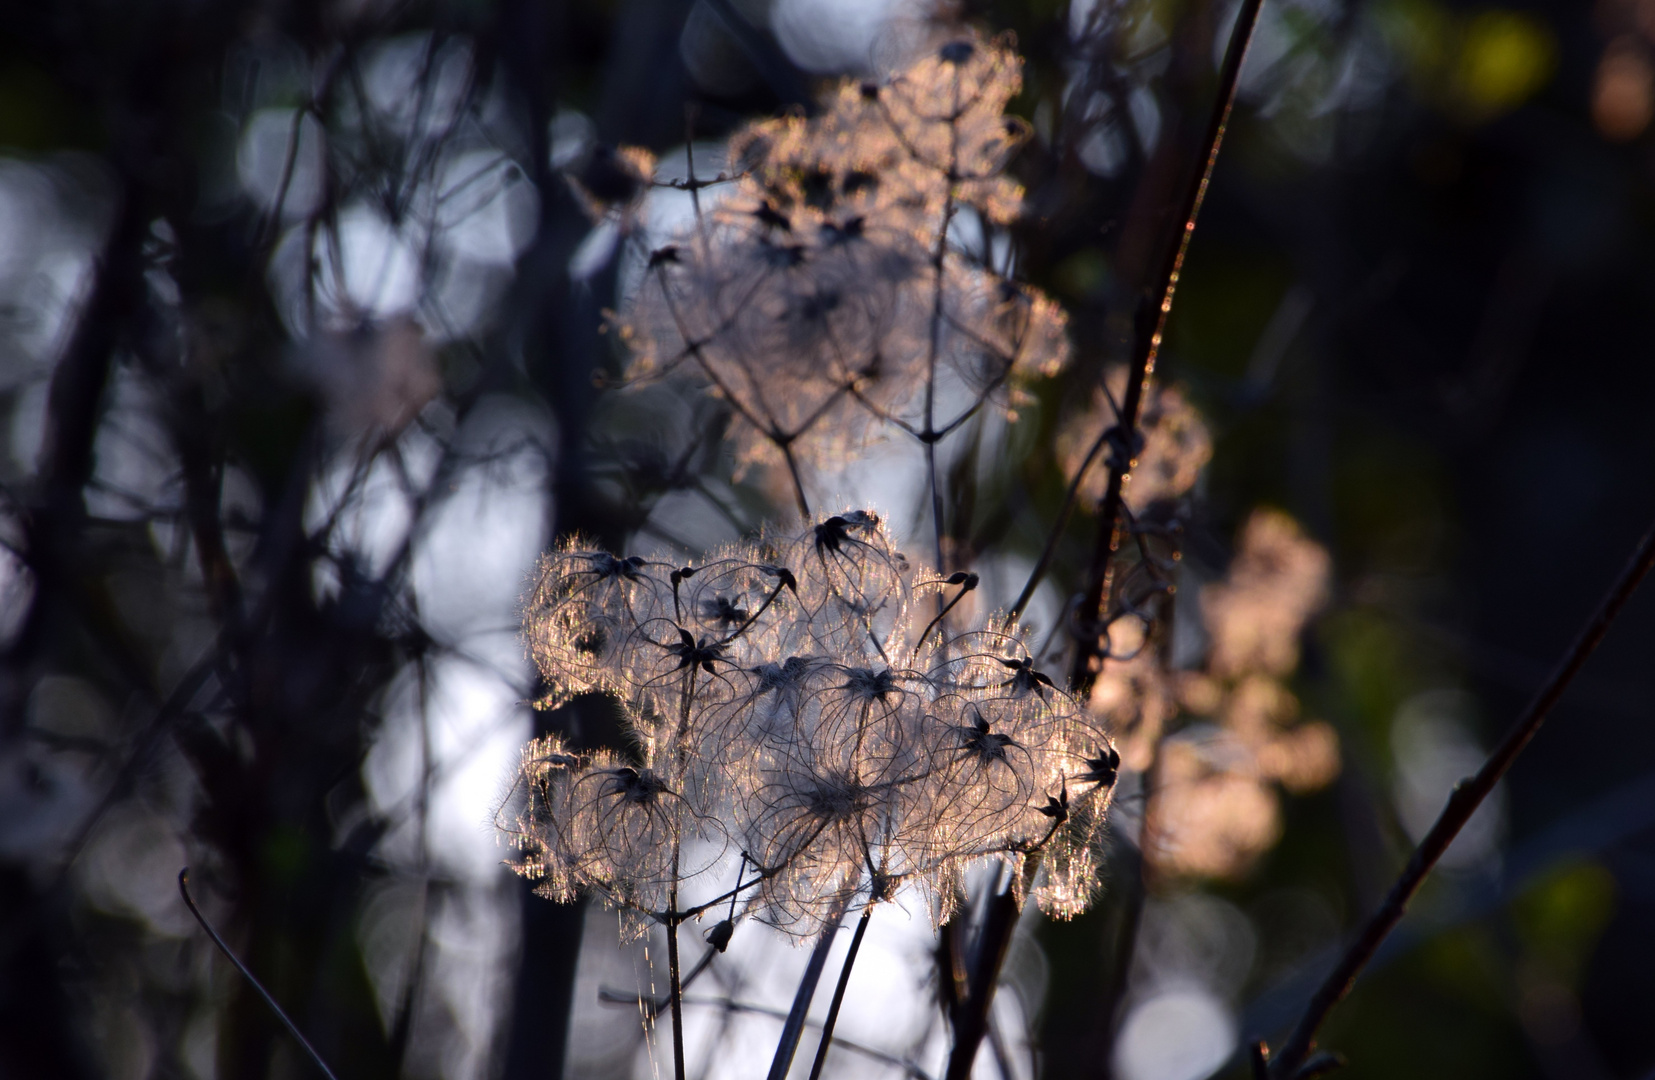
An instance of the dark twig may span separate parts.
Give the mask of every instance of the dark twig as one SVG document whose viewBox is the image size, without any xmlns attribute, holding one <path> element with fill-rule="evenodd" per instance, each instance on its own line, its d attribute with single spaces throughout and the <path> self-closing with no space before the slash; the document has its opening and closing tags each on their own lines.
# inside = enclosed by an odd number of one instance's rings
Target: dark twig
<svg viewBox="0 0 1655 1080">
<path fill-rule="evenodd" d="M 1023 588 L 1008 613 L 1008 623 L 1017 623 L 1049 568 L 1059 542 L 1066 529 L 1085 477 L 1108 441 L 1110 432 L 1116 429 L 1112 427 L 1101 434 L 1089 449 L 1068 486 L 1056 519 L 1048 533 L 1045 545 Z"/>
<path fill-rule="evenodd" d="M 1240 71 L 1263 0 L 1243 0 L 1220 71 L 1218 96 L 1206 133 L 1204 162 L 1183 197 L 1180 236 L 1170 249 L 1159 280 L 1159 306 L 1151 332 L 1140 332 L 1133 369 L 1115 426 L 1119 443 L 1102 507 L 1088 590 L 1078 614 L 1080 627 L 1089 629 L 1097 624 L 1109 586 L 1109 560 L 1119 545 L 1123 490 L 1145 384 L 1152 373 L 1182 266 L 1217 159 L 1236 94 Z M 969 992 L 953 1012 L 954 1039 L 947 1070 L 948 1080 L 966 1080 L 987 1027 L 987 1020 L 999 974 L 1021 911 L 1019 896 L 1024 895 L 1040 862 L 1037 856 L 1029 859 L 1024 890 L 1010 886 L 989 898 L 989 908 L 973 952 Z M 1089 695 L 1095 675 L 1092 662 L 1097 658 L 1096 635 L 1082 637 L 1071 673 L 1070 687 L 1082 701 Z M 1039 581 L 1032 579 L 1019 603 L 1018 612 Z M 1111 432 L 1104 433 L 1092 456 L 1111 438 Z M 1084 467 L 1072 483 L 1077 491 Z"/>
<path fill-rule="evenodd" d="M 901 1069 L 904 1076 L 917 1080 L 931 1080 L 930 1076 L 912 1061 L 839 1036 L 835 1041 L 836 1045 L 875 1061 Z M 731 1012 L 765 1016 L 785 1020 L 790 1014 L 758 1004 L 738 1001 L 725 998 L 693 998 L 686 998 L 686 1004 L 712 1007 Z M 807 1021 L 805 1027 L 820 1027 L 816 1022 Z"/>
<path fill-rule="evenodd" d="M 873 909 L 871 902 L 864 910 L 858 922 L 841 969 L 828 1012 L 823 1022 L 820 1040 L 810 1074 L 810 1080 L 819 1080 L 829 1049 L 833 1042 L 834 1029 L 851 973 Z"/>
<path fill-rule="evenodd" d="M 978 1049 L 988 1029 L 989 1010 L 1013 935 L 1021 914 L 1020 894 L 1025 896 L 1041 861 L 1037 851 L 1028 857 L 1023 873 L 1023 890 L 1018 890 L 1016 880 L 1009 880 L 1002 891 L 992 892 L 988 899 L 982 927 L 972 953 L 966 994 L 953 1015 L 954 1039 L 945 1074 L 946 1080 L 969 1080 Z"/>
<path fill-rule="evenodd" d="M 836 915 L 818 938 L 796 992 L 795 998 L 786 1019 L 768 1075 L 768 1080 L 785 1080 L 789 1070 L 804 1028 L 807 1014 L 839 925 L 839 919 Z"/>
<path fill-rule="evenodd" d="M 190 912 L 218 948 L 257 992 L 293 1038 L 302 1048 L 320 1071 L 331 1080 L 337 1080 L 336 1076 L 319 1054 L 262 984 L 235 954 L 197 907 L 189 891 L 187 877 L 189 868 L 185 867 L 178 876 L 179 890 Z"/>
<path fill-rule="evenodd" d="M 1237 91 L 1239 75 L 1263 0 L 1242 0 L 1220 72 L 1218 94 L 1206 133 L 1204 162 L 1183 196 L 1178 239 L 1170 246 L 1151 294 L 1159 306 L 1141 308 L 1133 363 L 1118 420 L 1122 446 L 1116 450 L 1099 516 L 1098 531 L 1083 601 L 1076 617 L 1082 631 L 1071 671 L 1071 687 L 1083 701 L 1088 695 L 1097 674 L 1097 628 L 1109 594 L 1111 561 L 1122 540 L 1121 514 L 1145 387 L 1152 376 L 1185 258 L 1217 161 Z"/>
<path fill-rule="evenodd" d="M 1655 531 L 1653 527 L 1642 539 L 1633 555 L 1550 677 L 1475 775 L 1458 782 L 1441 814 L 1418 846 L 1382 903 L 1311 998 L 1295 1028 L 1270 1062 L 1270 1074 L 1278 1080 L 1302 1080 L 1313 1072 L 1319 1058 L 1311 1056 L 1317 1031 L 1403 916 L 1411 898 L 1470 818 L 1514 763 L 1608 631 L 1625 604 L 1655 563 Z"/>
<path fill-rule="evenodd" d="M 676 912 L 677 904 L 677 854 L 675 850 L 674 861 L 674 884 L 671 891 L 670 905 L 674 910 L 666 925 L 668 948 L 670 985 L 669 996 L 674 1056 L 674 1080 L 685 1080 L 685 1061 L 683 1037 L 682 1002 L 682 985 L 678 941 L 679 917 Z"/>
</svg>

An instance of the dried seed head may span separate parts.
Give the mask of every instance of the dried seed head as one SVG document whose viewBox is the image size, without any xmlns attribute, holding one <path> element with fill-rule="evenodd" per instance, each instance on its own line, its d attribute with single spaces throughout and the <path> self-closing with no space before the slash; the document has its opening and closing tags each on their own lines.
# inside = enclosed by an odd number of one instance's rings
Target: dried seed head
<svg viewBox="0 0 1655 1080">
<path fill-rule="evenodd" d="M 964 633 L 935 632 L 921 642 L 908 622 L 917 589 L 965 589 L 970 574 L 945 579 L 910 567 L 875 514 L 848 509 L 794 533 L 733 546 L 687 567 L 620 557 L 569 545 L 547 557 L 525 613 L 525 634 L 544 678 L 562 694 L 601 689 L 621 699 L 640 757 L 578 756 L 553 739 L 534 743 L 524 757 L 519 788 L 527 794 L 514 834 L 524 853 L 518 867 L 556 898 L 584 889 L 633 912 L 660 914 L 676 886 L 687 894 L 723 851 L 738 850 L 756 874 L 738 900 L 748 914 L 802 935 L 813 933 L 854 898 L 883 899 L 903 881 L 919 884 L 941 918 L 964 864 L 986 856 L 1017 860 L 1033 849 L 1065 847 L 1036 897 L 1055 896 L 1058 911 L 1078 910 L 1087 894 L 1082 881 L 1119 762 L 1105 733 L 1034 665 L 1015 630 L 997 623 Z"/>
</svg>

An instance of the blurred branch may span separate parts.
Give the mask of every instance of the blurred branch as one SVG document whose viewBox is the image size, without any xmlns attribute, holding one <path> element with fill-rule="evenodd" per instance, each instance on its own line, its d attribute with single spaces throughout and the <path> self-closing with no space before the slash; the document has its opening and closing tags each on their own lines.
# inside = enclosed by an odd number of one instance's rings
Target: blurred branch
<svg viewBox="0 0 1655 1080">
<path fill-rule="evenodd" d="M 760 74 L 782 106 L 796 106 L 809 111 L 814 111 L 814 101 L 804 85 L 799 72 L 776 44 L 757 28 L 728 0 L 706 0 L 708 6 L 738 44 L 746 58 Z"/>
<path fill-rule="evenodd" d="M 191 914 L 207 933 L 213 942 L 260 995 L 289 1033 L 300 1045 L 319 1070 L 331 1080 L 337 1080 L 336 1076 L 294 1023 L 260 982 L 235 954 L 197 907 L 190 894 L 188 886 L 188 867 L 179 872 L 178 881 L 180 893 Z"/>
<path fill-rule="evenodd" d="M 1389 893 L 1307 1004 L 1303 1015 L 1269 1066 L 1269 1074 L 1279 1080 L 1297 1080 L 1310 1074 L 1315 1036 L 1331 1011 L 1346 995 L 1381 944 L 1401 920 L 1412 897 L 1466 823 L 1525 748 L 1604 636 L 1655 562 L 1655 531 L 1653 527 L 1643 538 L 1634 553 L 1552 675 L 1522 715 L 1476 773 L 1456 785 L 1439 817 L 1415 850 Z"/>
<path fill-rule="evenodd" d="M 834 1044 L 878 1062 L 901 1069 L 904 1076 L 916 1080 L 931 1080 L 930 1076 L 911 1061 L 881 1051 L 841 1036 L 834 1036 Z M 785 1020 L 790 1015 L 781 1010 L 750 1003 L 724 999 L 687 997 L 683 1000 L 686 1005 L 702 1005 L 719 1008 L 726 1011 L 760 1015 Z M 807 1028 L 819 1028 L 821 1024 L 806 1019 L 803 1026 Z"/>
</svg>

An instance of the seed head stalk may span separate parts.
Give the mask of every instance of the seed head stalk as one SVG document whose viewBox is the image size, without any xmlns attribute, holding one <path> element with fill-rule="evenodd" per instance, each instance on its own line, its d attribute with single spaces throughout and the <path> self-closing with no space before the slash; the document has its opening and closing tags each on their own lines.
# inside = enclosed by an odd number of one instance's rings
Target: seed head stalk
<svg viewBox="0 0 1655 1080">
<path fill-rule="evenodd" d="M 1237 91 L 1240 71 L 1262 6 L 1262 0 L 1242 0 L 1219 75 L 1218 97 L 1207 128 L 1204 161 L 1183 197 L 1180 233 L 1165 260 L 1159 282 L 1159 304 L 1152 321 L 1142 318 L 1135 360 L 1117 422 L 1120 434 L 1100 514 L 1100 523 L 1086 590 L 1076 617 L 1080 634 L 1069 681 L 1071 691 L 1081 702 L 1089 698 L 1100 665 L 1098 644 L 1101 616 L 1111 589 L 1111 558 L 1120 545 L 1123 496 L 1131 467 L 1145 385 L 1153 373 L 1182 267 L 1217 161 Z M 967 996 L 955 1014 L 954 1044 L 947 1067 L 946 1080 L 968 1080 L 987 1022 L 993 995 L 1021 910 L 1020 899 L 1040 868 L 1041 854 L 1037 850 L 1025 858 L 1023 891 L 1009 887 L 993 896 L 973 956 Z M 1019 614 L 1039 581 L 1032 576 L 1014 608 Z M 1110 437 L 1107 431 L 1093 447 L 1081 469 L 1082 474 Z M 1039 574 L 1049 559 L 1043 556 L 1035 571 Z M 1079 491 L 1081 475 L 1077 475 L 1071 491 Z M 1067 498 L 1061 528 L 1073 495 Z"/>
<path fill-rule="evenodd" d="M 835 916 L 819 935 L 795 994 L 795 998 L 784 1024 L 767 1080 L 785 1080 L 790 1068 L 805 1026 L 806 1017 L 835 936 L 839 928 L 839 917 Z"/>
<path fill-rule="evenodd" d="M 669 962 L 669 998 L 673 1039 L 675 1080 L 685 1080 L 685 1057 L 683 1037 L 682 1002 L 682 987 L 678 935 L 679 924 L 677 879 L 679 855 L 675 845 L 673 861 L 673 882 L 669 895 L 670 910 L 667 919 L 668 958 Z"/>
<path fill-rule="evenodd" d="M 820 1040 L 810 1074 L 809 1080 L 819 1080 L 832 1042 L 837 1019 L 846 991 L 847 985 L 873 910 L 873 904 L 870 900 L 859 919 L 841 969 L 829 1009 L 822 1026 Z"/>
<path fill-rule="evenodd" d="M 1112 588 L 1112 559 L 1123 539 L 1122 518 L 1124 495 L 1136 451 L 1140 412 L 1147 382 L 1152 378 L 1184 262 L 1220 152 L 1237 91 L 1240 71 L 1262 6 L 1262 0 L 1242 0 L 1219 77 L 1219 96 L 1208 125 L 1205 160 L 1185 194 L 1179 236 L 1169 249 L 1159 277 L 1158 307 L 1141 309 L 1134 360 L 1118 419 L 1120 435 L 1100 511 L 1100 520 L 1088 579 L 1089 585 L 1076 616 L 1080 635 L 1071 673 L 1071 687 L 1083 700 L 1088 697 L 1100 669 L 1099 643 L 1102 615 Z"/>
</svg>

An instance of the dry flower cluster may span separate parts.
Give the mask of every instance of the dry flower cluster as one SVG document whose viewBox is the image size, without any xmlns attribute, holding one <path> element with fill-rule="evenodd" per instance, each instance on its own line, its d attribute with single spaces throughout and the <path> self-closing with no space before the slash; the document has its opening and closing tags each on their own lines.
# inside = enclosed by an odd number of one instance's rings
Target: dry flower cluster
<svg viewBox="0 0 1655 1080">
<path fill-rule="evenodd" d="M 972 574 L 941 578 L 906 561 L 873 513 L 852 510 L 795 533 L 730 547 L 691 567 L 614 556 L 570 543 L 545 558 L 524 619 L 528 644 L 556 699 L 603 691 L 622 701 L 634 747 L 627 753 L 574 754 L 555 736 L 531 744 L 523 763 L 519 869 L 555 899 L 584 889 L 647 919 L 679 919 L 725 903 L 792 933 L 815 934 L 854 906 L 886 900 L 905 882 L 919 885 L 939 922 L 952 912 L 966 865 L 996 855 L 1028 870 L 1036 900 L 1049 912 L 1068 916 L 1087 906 L 1093 885 L 1093 849 L 1120 760 L 1090 715 L 1036 669 L 1015 629 L 998 623 L 962 632 L 948 627 L 947 607 L 977 584 Z M 733 856 L 740 867 L 734 884 L 725 876 Z"/>
<path fill-rule="evenodd" d="M 1326 601 L 1331 560 L 1324 549 L 1306 537 L 1291 518 L 1277 511 L 1257 511 L 1245 525 L 1227 579 L 1202 589 L 1200 611 L 1211 645 L 1202 671 L 1170 672 L 1150 649 L 1126 661 L 1107 663 L 1091 698 L 1091 708 L 1111 717 L 1121 735 L 1125 769 L 1150 772 L 1151 797 L 1145 828 L 1145 856 L 1158 871 L 1177 876 L 1235 877 L 1276 842 L 1282 826 L 1276 784 L 1295 794 L 1317 790 L 1331 781 L 1340 769 L 1337 736 L 1325 721 L 1299 722 L 1299 701 L 1284 683 L 1298 666 L 1298 640 L 1307 622 Z M 1199 719 L 1168 736 L 1167 725 L 1180 712 Z"/>
<path fill-rule="evenodd" d="M 1021 400 L 1020 381 L 1057 372 L 1068 360 L 1064 313 L 1051 299 L 995 270 L 987 251 L 968 251 L 960 241 L 967 212 L 984 238 L 1020 212 L 1023 190 L 1002 174 L 1008 158 L 1027 135 L 1024 123 L 1003 113 L 1020 86 L 1021 61 L 1001 43 L 956 41 L 882 85 L 846 82 L 814 119 L 794 116 L 753 124 L 733 139 L 729 158 L 735 186 L 688 230 L 650 254 L 648 273 L 619 329 L 634 353 L 628 375 L 634 378 L 688 375 L 727 401 L 741 422 L 735 435 L 741 462 L 799 463 L 827 461 L 890 424 L 930 445 L 994 400 L 1010 411 Z"/>
<path fill-rule="evenodd" d="M 1191 491 L 1212 455 L 1212 439 L 1200 414 L 1178 387 L 1155 382 L 1146 388 L 1137 427 L 1144 440 L 1136 458 L 1124 496 L 1129 509 L 1139 514 L 1155 502 L 1177 499 Z M 1106 371 L 1103 383 L 1096 391 L 1090 408 L 1072 418 L 1058 433 L 1056 444 L 1057 456 L 1068 476 L 1078 472 L 1095 435 L 1119 423 L 1118 410 L 1127 390 L 1128 370 L 1119 364 Z M 1080 489 L 1080 506 L 1095 507 L 1103 497 L 1109 474 L 1105 469 L 1088 470 Z"/>
</svg>

